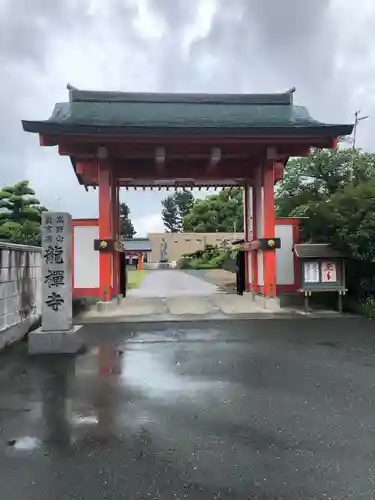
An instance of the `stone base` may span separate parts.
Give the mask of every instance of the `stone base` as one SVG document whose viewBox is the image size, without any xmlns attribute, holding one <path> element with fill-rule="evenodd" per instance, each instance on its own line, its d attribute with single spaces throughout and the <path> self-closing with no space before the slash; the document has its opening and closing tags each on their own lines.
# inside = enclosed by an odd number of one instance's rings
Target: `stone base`
<svg viewBox="0 0 375 500">
<path fill-rule="evenodd" d="M 83 348 L 83 343 L 76 334 L 78 330 L 82 328 L 82 325 L 75 325 L 70 331 L 46 331 L 39 328 L 39 329 L 29 333 L 28 342 L 28 349 L 29 355 L 48 354 L 75 354 Z"/>
<path fill-rule="evenodd" d="M 115 311 L 119 305 L 123 296 L 119 295 L 110 300 L 111 301 L 98 301 L 96 305 L 97 309 L 98 312 L 102 312 L 105 313 Z"/>
<path fill-rule="evenodd" d="M 172 266 L 170 261 L 165 261 L 163 262 L 159 262 L 158 267 L 158 269 L 171 269 Z"/>
<path fill-rule="evenodd" d="M 256 304 L 260 306 L 261 308 L 266 309 L 272 311 L 278 311 L 282 308 L 280 306 L 280 302 L 279 298 L 275 297 L 266 297 L 262 295 L 257 294 L 253 294 L 253 298 Z"/>
</svg>

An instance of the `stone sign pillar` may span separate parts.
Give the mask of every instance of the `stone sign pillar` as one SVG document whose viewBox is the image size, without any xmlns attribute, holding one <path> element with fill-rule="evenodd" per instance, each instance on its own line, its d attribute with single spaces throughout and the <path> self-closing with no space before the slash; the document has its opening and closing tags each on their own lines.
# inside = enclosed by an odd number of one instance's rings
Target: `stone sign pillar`
<svg viewBox="0 0 375 500">
<path fill-rule="evenodd" d="M 71 216 L 67 213 L 57 213 L 45 212 L 42 216 L 42 246 L 43 250 L 42 257 L 42 329 L 46 331 L 69 331 L 72 327 L 72 294 L 71 245 L 72 237 Z"/>
<path fill-rule="evenodd" d="M 78 351 L 82 345 L 75 334 L 80 327 L 73 326 L 72 309 L 72 231 L 71 214 L 63 212 L 43 212 L 42 217 L 42 267 L 41 271 L 42 287 L 42 325 L 40 329 L 29 334 L 29 354 L 46 353 L 73 353 Z"/>
</svg>

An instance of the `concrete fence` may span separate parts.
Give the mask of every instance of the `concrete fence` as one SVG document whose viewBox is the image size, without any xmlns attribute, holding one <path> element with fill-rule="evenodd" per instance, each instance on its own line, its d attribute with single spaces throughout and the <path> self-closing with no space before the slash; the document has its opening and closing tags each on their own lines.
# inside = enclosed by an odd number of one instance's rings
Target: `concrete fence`
<svg viewBox="0 0 375 500">
<path fill-rule="evenodd" d="M 12 244 L 4 242 L 0 242 L 0 350 L 9 344 L 23 337 L 33 325 L 39 322 L 41 315 L 41 264 L 42 252 L 41 248 L 23 245 Z"/>
</svg>

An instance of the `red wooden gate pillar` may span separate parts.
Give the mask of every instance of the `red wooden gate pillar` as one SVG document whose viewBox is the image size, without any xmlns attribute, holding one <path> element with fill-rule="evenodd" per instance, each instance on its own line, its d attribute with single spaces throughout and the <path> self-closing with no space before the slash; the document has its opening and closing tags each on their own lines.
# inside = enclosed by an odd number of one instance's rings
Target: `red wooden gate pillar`
<svg viewBox="0 0 375 500">
<path fill-rule="evenodd" d="M 117 177 L 113 176 L 111 184 L 111 198 L 112 226 L 112 237 L 114 241 L 119 242 L 120 238 L 120 228 L 119 221 L 120 223 L 119 210 L 119 189 Z M 119 257 L 119 252 L 114 249 L 113 256 L 113 294 L 115 295 L 119 294 L 119 270 L 120 266 Z"/>
<path fill-rule="evenodd" d="M 248 205 L 251 206 L 251 214 L 248 218 L 251 229 L 251 236 L 250 241 L 258 240 L 260 238 L 265 238 L 271 240 L 275 238 L 275 218 L 274 195 L 274 161 L 266 161 L 264 165 L 259 166 L 254 173 L 253 183 L 251 193 L 251 201 L 248 201 Z M 251 251 L 251 291 L 263 293 L 267 297 L 276 296 L 276 252 L 273 248 L 265 250 L 255 249 Z"/>
<path fill-rule="evenodd" d="M 274 187 L 274 161 L 267 161 L 263 168 L 263 238 L 275 239 L 275 210 Z M 263 252 L 263 267 L 264 289 L 264 295 L 267 297 L 272 297 L 276 296 L 276 249 L 270 249 Z"/>
<path fill-rule="evenodd" d="M 250 189 L 248 184 L 245 184 L 243 190 L 243 207 L 244 211 L 243 215 L 244 219 L 244 242 L 252 241 L 251 240 L 249 233 L 250 220 L 249 219 L 250 215 L 249 214 L 249 201 Z M 245 287 L 248 291 L 250 287 L 251 278 L 250 257 L 248 251 L 245 251 Z"/>
<path fill-rule="evenodd" d="M 244 239 L 246 243 L 256 239 L 256 206 L 255 202 L 256 196 L 256 188 L 245 184 L 244 189 Z M 258 271 L 257 267 L 258 265 L 257 252 L 253 251 L 246 251 L 245 260 L 245 275 L 246 291 L 258 291 Z"/>
<path fill-rule="evenodd" d="M 251 239 L 256 240 L 258 236 L 258 229 L 257 231 L 258 223 L 258 216 L 257 203 L 261 195 L 260 191 L 261 187 L 262 186 L 258 185 L 252 187 L 251 194 L 251 216 L 252 228 Z M 252 274 L 251 291 L 256 294 L 259 290 L 258 271 L 258 252 L 254 250 L 251 254 L 251 264 Z"/>
<path fill-rule="evenodd" d="M 107 240 L 112 238 L 111 219 L 111 175 L 110 166 L 107 158 L 105 152 L 98 152 L 98 172 L 99 218 L 99 240 Z M 112 252 L 99 252 L 99 297 L 101 301 L 107 301 L 111 300 L 111 290 Z"/>
</svg>

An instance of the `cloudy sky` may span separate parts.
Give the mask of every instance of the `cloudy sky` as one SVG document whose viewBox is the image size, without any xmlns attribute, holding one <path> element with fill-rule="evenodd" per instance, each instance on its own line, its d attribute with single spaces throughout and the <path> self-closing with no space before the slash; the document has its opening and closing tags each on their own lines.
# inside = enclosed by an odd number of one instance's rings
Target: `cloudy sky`
<svg viewBox="0 0 375 500">
<path fill-rule="evenodd" d="M 0 176 L 2 185 L 29 178 L 42 203 L 54 210 L 59 199 L 60 209 L 71 212 L 74 217 L 92 217 L 97 215 L 96 192 L 87 193 L 77 183 L 68 159 L 59 157 L 55 148 L 39 148 L 37 137 L 22 131 L 20 119 L 48 119 L 55 103 L 68 99 L 67 83 L 83 89 L 138 91 L 199 92 L 279 92 L 296 85 L 295 102 L 308 106 L 314 118 L 335 122 L 352 122 L 354 111 L 360 109 L 371 118 L 362 122 L 358 136 L 358 146 L 370 150 L 375 150 L 375 2 L 370 0 L 84 0 L 0 0 L 0 59 L 1 63 L 0 96 Z M 161 229 L 160 202 L 166 193 L 123 192 L 122 197 L 129 204 L 138 234 Z"/>
</svg>

